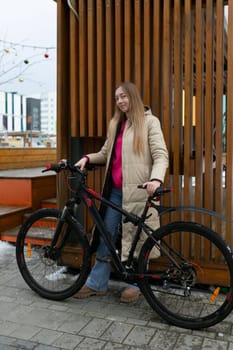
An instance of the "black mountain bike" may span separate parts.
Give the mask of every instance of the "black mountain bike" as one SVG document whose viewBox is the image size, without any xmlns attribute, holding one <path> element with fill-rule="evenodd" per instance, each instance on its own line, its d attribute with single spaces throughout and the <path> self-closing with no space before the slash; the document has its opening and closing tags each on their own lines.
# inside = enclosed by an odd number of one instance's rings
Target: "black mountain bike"
<svg viewBox="0 0 233 350">
<path fill-rule="evenodd" d="M 137 283 L 142 293 L 149 304 L 160 316 L 170 323 L 180 327 L 191 329 L 199 329 L 212 326 L 225 318 L 233 310 L 233 259 L 232 250 L 217 233 L 199 223 L 183 221 L 173 222 L 162 226 L 155 230 L 145 222 L 151 210 L 156 210 L 160 216 L 169 212 L 184 209 L 189 207 L 164 207 L 155 201 L 171 189 L 161 187 L 156 190 L 153 196 L 147 198 L 144 209 L 140 217 L 117 206 L 86 185 L 88 171 L 82 171 L 63 160 L 57 164 L 50 164 L 44 171 L 52 170 L 58 173 L 63 170 L 67 170 L 68 176 L 75 182 L 76 188 L 72 197 L 67 202 L 63 210 L 53 209 L 41 209 L 33 213 L 23 224 L 18 234 L 16 245 L 16 254 L 18 267 L 24 279 L 31 289 L 43 297 L 54 300 L 63 300 L 72 296 L 84 285 L 90 271 L 92 262 L 92 251 L 89 237 L 83 226 L 78 219 L 79 215 L 80 204 L 84 203 L 92 217 L 94 222 L 105 241 L 111 254 L 111 260 L 119 279 L 129 283 Z M 135 235 L 127 261 L 123 263 L 120 258 L 118 251 L 105 227 L 95 202 L 96 200 L 119 211 L 122 215 L 124 221 L 133 223 L 135 227 Z M 135 248 L 142 232 L 148 236 L 136 261 L 134 255 Z M 155 248 L 161 255 L 156 259 L 149 259 Z"/>
</svg>

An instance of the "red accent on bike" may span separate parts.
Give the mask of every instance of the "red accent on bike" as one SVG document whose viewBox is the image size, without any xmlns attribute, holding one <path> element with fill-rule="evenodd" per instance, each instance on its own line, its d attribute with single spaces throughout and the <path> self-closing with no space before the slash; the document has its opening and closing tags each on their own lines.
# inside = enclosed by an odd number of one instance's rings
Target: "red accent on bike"
<svg viewBox="0 0 233 350">
<path fill-rule="evenodd" d="M 153 205 L 149 202 L 147 202 L 147 207 L 151 207 Z"/>
<path fill-rule="evenodd" d="M 160 279 L 160 276 L 158 275 L 152 275 L 151 278 L 154 279 Z M 144 279 L 145 277 L 145 275 L 141 275 L 137 277 L 140 279 Z"/>
<path fill-rule="evenodd" d="M 92 203 L 91 199 L 87 198 L 85 199 L 88 206 L 89 207 L 93 206 L 92 205 Z"/>
<path fill-rule="evenodd" d="M 90 188 L 87 189 L 87 190 L 89 194 L 93 195 L 95 198 L 100 198 L 101 196 L 99 193 Z"/>
<path fill-rule="evenodd" d="M 226 298 L 228 302 L 232 299 L 232 294 L 230 293 L 228 293 Z"/>
</svg>

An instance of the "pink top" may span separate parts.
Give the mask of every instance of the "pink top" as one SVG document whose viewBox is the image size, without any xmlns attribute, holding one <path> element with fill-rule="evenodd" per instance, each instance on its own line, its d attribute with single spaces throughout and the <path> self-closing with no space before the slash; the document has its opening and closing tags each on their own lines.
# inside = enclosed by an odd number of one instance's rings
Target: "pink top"
<svg viewBox="0 0 233 350">
<path fill-rule="evenodd" d="M 114 153 L 112 161 L 112 176 L 113 188 L 115 188 L 121 190 L 122 190 L 122 147 L 123 133 L 126 125 L 126 121 L 124 122 L 123 123 L 120 132 L 117 137 L 116 140 L 114 148 Z"/>
</svg>

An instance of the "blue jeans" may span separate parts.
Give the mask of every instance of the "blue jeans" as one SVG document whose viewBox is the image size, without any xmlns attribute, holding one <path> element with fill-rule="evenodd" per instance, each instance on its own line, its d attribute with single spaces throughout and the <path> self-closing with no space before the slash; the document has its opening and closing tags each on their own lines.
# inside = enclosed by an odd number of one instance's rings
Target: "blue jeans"
<svg viewBox="0 0 233 350">
<path fill-rule="evenodd" d="M 105 257 L 110 255 L 102 236 L 100 236 L 100 242 L 98 247 L 96 253 L 97 258 L 95 263 L 87 280 L 86 284 L 88 287 L 97 291 L 106 291 L 108 287 L 108 283 L 110 275 L 111 269 L 111 263 L 105 262 L 98 260 L 98 257 Z M 107 229 L 111 234 L 113 240 L 115 243 L 119 234 L 119 226 L 121 222 L 122 217 L 121 213 L 120 213 L 113 209 L 107 206 L 104 219 L 105 225 Z M 118 206 L 122 207 L 122 192 L 116 189 L 112 189 L 109 199 Z"/>
</svg>

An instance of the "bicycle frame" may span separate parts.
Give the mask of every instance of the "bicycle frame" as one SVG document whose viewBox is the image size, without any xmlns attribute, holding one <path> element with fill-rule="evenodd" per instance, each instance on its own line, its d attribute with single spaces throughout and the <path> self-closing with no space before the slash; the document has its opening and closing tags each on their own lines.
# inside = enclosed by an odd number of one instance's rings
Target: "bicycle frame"
<svg viewBox="0 0 233 350">
<path fill-rule="evenodd" d="M 168 250 L 163 249 L 156 237 L 152 236 L 156 231 L 145 223 L 145 220 L 151 215 L 147 216 L 149 208 L 153 208 L 157 210 L 160 217 L 164 214 L 171 212 L 188 210 L 189 211 L 195 211 L 214 216 L 221 216 L 212 211 L 201 208 L 189 207 L 166 207 L 153 203 L 154 196 L 148 196 L 141 216 L 136 215 L 125 210 L 117 206 L 112 202 L 103 197 L 97 192 L 86 186 L 86 180 L 87 174 L 77 171 L 79 178 L 78 180 L 73 171 L 71 176 L 75 176 L 78 185 L 74 196 L 66 204 L 63 210 L 60 223 L 59 223 L 55 233 L 51 248 L 55 247 L 57 241 L 60 233 L 60 225 L 62 226 L 63 221 L 67 222 L 78 235 L 81 240 L 86 234 L 86 233 L 83 227 L 77 219 L 74 210 L 74 205 L 82 203 L 86 206 L 91 215 L 93 220 L 96 225 L 98 230 L 102 236 L 109 251 L 114 265 L 118 273 L 124 276 L 124 278 L 135 277 L 139 277 L 137 273 L 133 272 L 134 254 L 142 230 L 151 238 L 160 250 L 161 254 L 166 255 L 177 269 L 181 269 L 173 257 L 169 254 Z M 117 252 L 116 245 L 112 242 L 111 235 L 106 229 L 103 219 L 100 214 L 94 200 L 96 200 L 109 207 L 121 213 L 122 217 L 124 217 L 123 222 L 130 222 L 136 226 L 137 226 L 135 235 L 133 239 L 128 258 L 126 262 L 122 262 Z M 171 251 L 178 257 L 183 260 L 179 253 L 175 251 L 169 244 L 165 243 L 167 247 Z M 170 192 L 172 189 L 161 189 L 159 196 L 166 192 Z M 140 276 L 140 278 L 150 277 L 152 275 L 148 274 L 145 276 Z M 63 242 L 65 242 L 65 237 Z"/>
<path fill-rule="evenodd" d="M 132 272 L 134 252 L 142 231 L 143 230 L 149 236 L 153 231 L 149 226 L 144 223 L 150 206 L 149 202 L 147 200 L 141 217 L 138 216 L 123 209 L 117 206 L 112 202 L 104 198 L 97 192 L 92 189 L 87 187 L 82 183 L 80 183 L 74 197 L 68 200 L 63 210 L 61 218 L 56 229 L 54 237 L 51 243 L 51 248 L 55 246 L 60 234 L 60 229 L 64 221 L 70 225 L 74 231 L 78 233 L 80 239 L 86 234 L 83 227 L 76 218 L 73 211 L 74 205 L 82 203 L 88 208 L 93 220 L 104 240 L 106 245 L 109 249 L 112 261 L 118 273 L 122 274 L 125 278 L 137 275 Z M 126 263 L 123 263 L 118 255 L 116 247 L 111 238 L 110 233 L 106 230 L 104 222 L 99 212 L 94 200 L 96 200 L 109 207 L 121 213 L 124 218 L 123 222 L 130 222 L 137 226 L 136 232 L 132 243 L 128 258 Z M 63 240 L 65 240 L 64 236 Z"/>
</svg>

